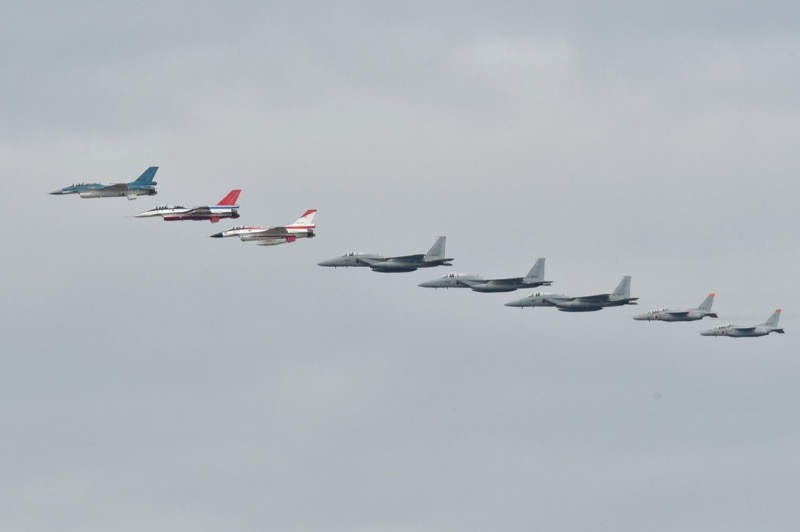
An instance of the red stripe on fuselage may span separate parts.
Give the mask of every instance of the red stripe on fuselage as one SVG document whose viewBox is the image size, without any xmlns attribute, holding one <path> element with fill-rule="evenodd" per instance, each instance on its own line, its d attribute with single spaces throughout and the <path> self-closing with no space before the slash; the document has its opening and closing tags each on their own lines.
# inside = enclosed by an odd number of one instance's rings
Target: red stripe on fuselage
<svg viewBox="0 0 800 532">
<path fill-rule="evenodd" d="M 217 220 L 224 218 L 232 218 L 231 214 L 217 214 L 210 216 L 200 216 L 196 215 L 184 216 L 165 216 L 162 218 L 166 221 L 177 221 L 192 220 L 196 221 L 207 220 Z"/>
</svg>

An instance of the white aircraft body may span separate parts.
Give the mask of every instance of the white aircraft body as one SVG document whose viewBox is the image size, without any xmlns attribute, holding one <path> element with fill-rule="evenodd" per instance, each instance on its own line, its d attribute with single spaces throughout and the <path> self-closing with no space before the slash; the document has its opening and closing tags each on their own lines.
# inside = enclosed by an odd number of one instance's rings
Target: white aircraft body
<svg viewBox="0 0 800 532">
<path fill-rule="evenodd" d="M 241 190 L 233 189 L 222 199 L 215 205 L 190 207 L 169 205 L 154 208 L 133 216 L 137 218 L 154 217 L 161 217 L 166 221 L 205 220 L 215 223 L 224 218 L 239 218 L 237 201 Z"/>
<path fill-rule="evenodd" d="M 313 238 L 315 235 L 315 225 L 313 221 L 317 211 L 316 209 L 309 209 L 296 221 L 292 224 L 284 226 L 252 227 L 253 226 L 239 226 L 210 236 L 216 238 L 220 238 L 238 236 L 241 241 L 256 241 L 258 245 L 268 246 L 294 242 L 299 238 Z"/>
<path fill-rule="evenodd" d="M 715 297 L 715 293 L 710 293 L 702 303 L 698 307 L 684 310 L 680 309 L 660 309 L 641 314 L 633 317 L 634 320 L 645 321 L 663 321 L 667 322 L 686 321 L 694 321 L 699 320 L 705 317 L 718 318 L 717 314 L 711 311 L 711 308 Z"/>
<path fill-rule="evenodd" d="M 635 305 L 638 298 L 630 298 L 630 276 L 624 276 L 614 291 L 610 293 L 576 297 L 560 294 L 538 292 L 521 299 L 506 303 L 505 306 L 514 307 L 555 307 L 558 311 L 571 312 L 587 312 L 601 310 L 606 307 L 629 305 Z"/>
<path fill-rule="evenodd" d="M 724 336 L 737 338 L 740 337 L 758 337 L 767 335 L 773 332 L 783 334 L 785 329 L 777 327 L 782 309 L 776 309 L 767 321 L 761 324 L 749 326 L 740 326 L 728 324 L 700 332 L 702 336 Z"/>
</svg>

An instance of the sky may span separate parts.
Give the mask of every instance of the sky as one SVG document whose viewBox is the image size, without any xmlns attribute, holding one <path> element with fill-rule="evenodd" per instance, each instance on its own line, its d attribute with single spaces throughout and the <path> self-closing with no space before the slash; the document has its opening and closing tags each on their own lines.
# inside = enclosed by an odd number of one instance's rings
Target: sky
<svg viewBox="0 0 800 532">
<path fill-rule="evenodd" d="M 253 2 L 81 2 L 11 2 L 0 21 L 0 146 L 6 179 L 0 371 L 0 529 L 29 531 L 466 531 L 475 530 L 796 530 L 800 524 L 800 448 L 798 221 L 800 114 L 800 6 L 789 2 Z M 498 277 L 524 275 L 543 256 L 553 291 L 577 295 L 611 291 L 625 274 L 640 305 L 579 314 L 502 306 L 526 293 L 490 294 L 417 288 L 417 284 L 452 271 Z M 241 188 L 239 224 L 276 225 L 292 222 L 309 207 L 318 209 L 316 238 L 274 248 L 207 237 L 234 224 L 130 218 L 159 204 L 213 204 L 232 188 Z M 321 268 L 316 263 L 352 250 L 394 255 L 424 252 L 443 234 L 455 266 L 400 274 Z M 150 166 L 159 166 L 156 197 L 87 200 L 46 194 L 76 181 L 129 182 Z M 659 307 L 695 307 L 713 290 L 719 320 L 670 324 L 633 321 L 631 315 Z M 724 323 L 762 323 L 777 307 L 787 334 L 750 339 L 703 338 L 697 332 Z"/>
</svg>

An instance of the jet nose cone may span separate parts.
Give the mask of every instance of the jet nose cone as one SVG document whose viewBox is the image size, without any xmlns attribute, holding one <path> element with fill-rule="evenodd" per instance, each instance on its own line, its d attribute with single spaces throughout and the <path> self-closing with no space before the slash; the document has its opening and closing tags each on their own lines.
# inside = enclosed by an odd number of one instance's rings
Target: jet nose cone
<svg viewBox="0 0 800 532">
<path fill-rule="evenodd" d="M 328 267 L 332 267 L 336 265 L 334 260 L 325 260 L 318 263 L 318 266 Z"/>
<path fill-rule="evenodd" d="M 701 331 L 699 334 L 703 336 L 715 336 L 714 331 L 708 330 L 704 331 Z"/>
<path fill-rule="evenodd" d="M 224 236 L 222 232 L 218 233 L 215 234 L 209 236 L 211 237 L 214 238 L 222 238 Z"/>
<path fill-rule="evenodd" d="M 643 321 L 647 320 L 647 317 L 644 315 L 637 315 L 632 318 L 633 319 L 639 321 Z"/>
<path fill-rule="evenodd" d="M 48 194 L 55 195 L 60 195 L 64 194 L 63 190 L 62 189 L 58 189 L 60 190 L 53 191 Z"/>
<path fill-rule="evenodd" d="M 417 285 L 420 287 L 433 288 L 437 288 L 437 285 L 435 281 L 427 281 L 419 284 Z"/>
<path fill-rule="evenodd" d="M 513 307 L 521 307 L 525 306 L 523 304 L 525 300 L 516 300 L 514 301 L 508 302 L 504 304 L 504 306 Z"/>
</svg>

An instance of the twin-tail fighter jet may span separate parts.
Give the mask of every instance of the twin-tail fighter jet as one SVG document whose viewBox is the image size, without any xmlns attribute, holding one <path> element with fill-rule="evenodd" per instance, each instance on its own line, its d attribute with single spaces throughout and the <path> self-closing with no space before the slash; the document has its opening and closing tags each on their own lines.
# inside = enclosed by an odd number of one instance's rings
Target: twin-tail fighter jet
<svg viewBox="0 0 800 532">
<path fill-rule="evenodd" d="M 768 335 L 773 332 L 783 334 L 785 329 L 777 327 L 782 309 L 776 309 L 775 311 L 765 323 L 751 326 L 740 326 L 728 324 L 700 332 L 702 336 L 724 336 L 736 338 L 741 337 L 756 337 Z"/>
<path fill-rule="evenodd" d="M 469 288 L 474 291 L 483 293 L 510 292 L 520 289 L 533 288 L 544 285 L 550 286 L 553 282 L 544 280 L 545 258 L 539 258 L 525 277 L 488 279 L 476 275 L 457 273 L 448 273 L 437 279 L 420 283 L 419 287 L 434 288 Z"/>
<path fill-rule="evenodd" d="M 161 206 L 138 214 L 134 216 L 138 218 L 153 217 L 160 216 L 166 221 L 203 220 L 208 220 L 213 223 L 217 223 L 220 219 L 227 218 L 239 218 L 238 210 L 239 206 L 236 203 L 241 190 L 236 189 L 230 191 L 226 196 L 215 205 L 211 206 L 198 206 L 194 207 L 174 206 Z"/>
<path fill-rule="evenodd" d="M 256 241 L 258 245 L 268 246 L 294 242 L 299 238 L 311 238 L 315 236 L 315 224 L 312 222 L 317 211 L 316 209 L 309 209 L 296 221 L 292 224 L 284 226 L 264 227 L 260 227 L 238 226 L 222 232 L 211 235 L 211 237 L 218 238 L 237 236 L 243 241 Z"/>
<path fill-rule="evenodd" d="M 710 293 L 702 303 L 696 308 L 688 309 L 684 310 L 680 309 L 660 309 L 634 316 L 633 319 L 643 321 L 663 321 L 667 322 L 686 321 L 694 321 L 699 320 L 705 317 L 717 318 L 719 316 L 711 310 L 715 295 L 714 293 Z"/>
<path fill-rule="evenodd" d="M 388 257 L 376 254 L 357 252 L 350 252 L 338 257 L 318 263 L 319 266 L 332 267 L 368 267 L 377 272 L 393 273 L 398 272 L 410 272 L 422 268 L 441 266 L 453 266 L 449 263 L 454 259 L 445 257 L 446 236 L 440 236 L 426 254 L 420 254 L 404 256 Z"/>
<path fill-rule="evenodd" d="M 562 294 L 542 293 L 536 293 L 524 298 L 504 304 L 510 307 L 556 307 L 559 311 L 570 312 L 580 312 L 597 311 L 607 307 L 627 305 L 635 305 L 636 298 L 630 298 L 630 276 L 624 276 L 619 284 L 611 294 L 602 294 L 573 297 Z"/>
<path fill-rule="evenodd" d="M 126 197 L 130 200 L 135 200 L 140 195 L 153 195 L 157 194 L 156 187 L 157 183 L 153 181 L 155 175 L 159 167 L 150 167 L 140 176 L 135 180 L 129 183 L 116 183 L 112 184 L 94 183 L 82 183 L 74 184 L 52 192 L 49 194 L 56 195 L 78 194 L 82 198 Z"/>
</svg>

